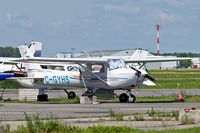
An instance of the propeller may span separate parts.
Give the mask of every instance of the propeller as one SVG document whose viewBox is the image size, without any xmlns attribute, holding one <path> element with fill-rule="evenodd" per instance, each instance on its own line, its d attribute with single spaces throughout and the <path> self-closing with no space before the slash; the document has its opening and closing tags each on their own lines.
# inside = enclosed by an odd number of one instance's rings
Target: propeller
<svg viewBox="0 0 200 133">
<path fill-rule="evenodd" d="M 156 82 L 156 79 L 152 76 L 150 74 L 147 69 L 145 65 L 141 65 L 143 66 L 139 68 L 139 69 L 135 67 L 131 66 L 131 68 L 137 72 L 138 74 L 143 75 L 145 75 L 143 76 L 153 82 Z"/>
<path fill-rule="evenodd" d="M 145 79 L 146 78 L 154 82 L 156 82 L 156 79 L 152 76 L 144 64 L 144 67 L 146 71 L 146 72 L 149 74 L 145 75 Z"/>
<path fill-rule="evenodd" d="M 132 66 L 130 66 L 131 68 L 137 72 L 136 75 L 137 76 L 139 77 L 142 73 L 141 70 L 138 69 Z"/>
<path fill-rule="evenodd" d="M 156 79 L 152 76 L 150 74 L 146 74 L 148 75 L 145 75 L 145 79 L 146 78 L 154 82 L 156 82 Z"/>
</svg>

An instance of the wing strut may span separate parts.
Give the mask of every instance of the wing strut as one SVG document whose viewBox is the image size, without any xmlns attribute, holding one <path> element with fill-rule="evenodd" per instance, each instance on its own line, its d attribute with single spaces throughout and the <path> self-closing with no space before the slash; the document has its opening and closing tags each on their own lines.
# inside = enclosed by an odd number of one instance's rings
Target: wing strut
<svg viewBox="0 0 200 133">
<path fill-rule="evenodd" d="M 97 75 L 93 73 L 88 69 L 81 64 L 78 64 L 83 68 L 93 76 L 97 78 L 103 83 L 108 86 L 109 86 L 107 83 L 107 82 Z"/>
</svg>

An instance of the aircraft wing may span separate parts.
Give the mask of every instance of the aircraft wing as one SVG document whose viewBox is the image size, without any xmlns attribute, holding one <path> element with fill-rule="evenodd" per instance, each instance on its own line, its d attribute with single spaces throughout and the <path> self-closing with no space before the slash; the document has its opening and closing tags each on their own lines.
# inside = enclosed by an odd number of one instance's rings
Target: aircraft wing
<svg viewBox="0 0 200 133">
<path fill-rule="evenodd" d="M 101 63 L 106 63 L 107 61 L 107 59 L 103 58 L 46 58 L 40 57 L 37 57 L 33 58 L 19 58 L 11 61 L 11 62 L 26 63 L 32 63 L 47 64 L 56 64 L 54 63 L 60 64 L 73 63 L 80 64 L 85 63 L 89 63 L 93 64 L 92 63 L 96 64 Z"/>
<path fill-rule="evenodd" d="M 35 57 L 31 58 L 0 58 L 0 62 L 7 64 L 27 63 L 31 63 L 48 64 L 60 64 L 73 63 L 78 64 L 87 63 L 96 64 L 100 63 L 105 63 L 109 60 L 106 58 L 50 58 L 38 57 Z M 157 62 L 165 62 L 176 61 L 187 60 L 191 60 L 191 58 L 173 58 L 163 57 L 159 57 L 157 58 L 134 58 L 124 59 L 126 63 L 140 63 Z"/>
<path fill-rule="evenodd" d="M 39 57 L 35 57 L 33 58 L 22 58 L 14 60 L 14 62 L 32 63 L 45 64 L 60 64 L 73 63 L 78 64 L 88 72 L 92 75 L 97 78 L 101 81 L 106 85 L 108 85 L 102 78 L 97 75 L 93 73 L 82 65 L 81 64 L 89 63 L 91 64 L 95 63 L 93 64 L 98 64 L 107 63 L 108 61 L 108 59 L 102 58 L 45 58 Z"/>
<path fill-rule="evenodd" d="M 19 63 L 18 61 L 18 63 L 14 61 L 21 58 L 13 58 L 9 57 L 11 58 L 7 57 L 0 57 L 0 63 L 5 64 L 9 64 L 14 65 Z"/>
<path fill-rule="evenodd" d="M 172 58 L 164 57 L 161 57 L 157 58 L 139 58 L 141 59 L 137 58 L 139 59 L 135 58 L 124 59 L 126 63 L 142 63 L 157 62 L 167 62 L 176 61 L 187 60 L 191 60 L 191 58 Z"/>
</svg>

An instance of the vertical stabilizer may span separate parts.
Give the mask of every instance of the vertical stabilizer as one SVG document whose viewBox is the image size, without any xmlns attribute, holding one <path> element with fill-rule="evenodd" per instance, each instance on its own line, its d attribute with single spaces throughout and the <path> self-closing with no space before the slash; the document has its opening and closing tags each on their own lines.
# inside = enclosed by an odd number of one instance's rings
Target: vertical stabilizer
<svg viewBox="0 0 200 133">
<path fill-rule="evenodd" d="M 148 51 L 140 49 L 136 49 L 132 55 L 131 58 L 144 58 L 148 57 L 149 53 Z"/>
<path fill-rule="evenodd" d="M 31 44 L 27 45 L 27 44 L 19 46 L 18 47 L 19 51 L 21 55 L 21 57 L 27 57 L 25 58 L 32 57 L 41 57 L 42 44 L 41 42 L 33 41 L 32 40 Z M 26 69 L 27 71 L 32 70 L 38 69 L 42 69 L 40 65 L 38 64 L 32 64 L 26 63 L 22 63 L 21 67 Z"/>
<path fill-rule="evenodd" d="M 33 41 L 32 41 L 30 45 L 28 45 L 26 44 L 18 47 L 19 51 L 21 55 L 21 57 L 41 57 L 42 43 L 41 42 Z"/>
</svg>

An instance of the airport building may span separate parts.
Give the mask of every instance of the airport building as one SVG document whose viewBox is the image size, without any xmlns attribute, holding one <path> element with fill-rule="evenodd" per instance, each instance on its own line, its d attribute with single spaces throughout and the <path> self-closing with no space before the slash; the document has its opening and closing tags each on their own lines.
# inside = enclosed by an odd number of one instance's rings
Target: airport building
<svg viewBox="0 0 200 133">
<path fill-rule="evenodd" d="M 140 49 L 135 49 L 117 50 L 104 50 L 100 51 L 80 52 L 61 52 L 56 55 L 57 58 L 68 58 L 72 57 L 81 58 L 98 57 L 100 58 L 104 56 L 118 57 L 125 58 L 155 58 L 157 57 L 149 52 L 150 51 L 145 50 L 138 48 Z M 178 68 L 179 64 L 179 61 L 174 61 L 172 62 L 165 62 L 147 63 L 146 65 L 147 69 L 171 69 Z M 175 57 L 173 56 L 166 56 L 169 57 Z M 136 64 L 130 64 L 133 65 L 138 65 Z"/>
</svg>

